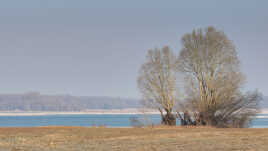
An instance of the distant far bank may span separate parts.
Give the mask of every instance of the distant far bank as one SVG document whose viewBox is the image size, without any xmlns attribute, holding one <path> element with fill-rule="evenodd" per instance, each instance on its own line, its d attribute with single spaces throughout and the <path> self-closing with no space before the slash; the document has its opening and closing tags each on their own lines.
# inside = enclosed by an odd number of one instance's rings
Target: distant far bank
<svg viewBox="0 0 268 151">
<path fill-rule="evenodd" d="M 136 114 L 159 114 L 159 112 L 155 110 L 146 110 L 146 112 L 140 109 L 136 109 L 133 108 L 129 109 L 95 109 L 84 111 L 78 112 L 80 111 L 73 111 L 69 112 L 63 111 L 65 112 L 45 111 L 0 111 L 0 116 L 38 116 L 55 115 L 81 115 L 94 114 L 98 115 L 99 114 Z M 259 114 L 268 114 L 268 108 L 265 108 L 264 110 L 263 108 Z"/>
<path fill-rule="evenodd" d="M 160 113 L 154 110 L 146 110 L 146 112 L 145 112 L 140 109 L 91 109 L 93 110 L 81 111 L 82 112 L 77 111 L 65 112 L 67 111 L 62 112 L 48 111 L 0 111 L 0 116 L 34 116 L 51 115 L 78 115 L 95 114 L 145 114 L 143 113 L 150 114 L 158 114 Z"/>
<path fill-rule="evenodd" d="M 22 113 L 33 114 L 49 113 L 49 115 L 52 111 L 54 115 L 54 113 L 67 114 L 81 112 L 81 111 L 86 112 L 86 114 L 112 114 L 125 113 L 123 114 L 133 113 L 137 114 L 137 111 L 128 109 L 133 109 L 142 108 L 142 103 L 141 105 L 140 99 L 113 97 L 97 96 L 98 97 L 90 96 L 82 96 L 60 95 L 49 95 L 41 94 L 38 92 L 28 92 L 30 93 L 18 94 L 0 94 L 0 113 L 7 110 L 9 114 L 16 115 L 20 112 Z M 261 109 L 268 109 L 268 97 L 264 97 L 260 104 Z M 8 114 L 5 112 L 4 112 L 4 115 Z M 16 113 L 12 112 L 16 111 Z"/>
<path fill-rule="evenodd" d="M 25 111 L 29 112 L 34 111 L 48 112 L 46 111 L 61 112 L 75 112 L 91 110 L 96 110 L 100 109 L 107 110 L 119 109 L 138 108 L 142 107 L 139 99 L 123 98 L 118 97 L 114 97 L 96 96 L 98 97 L 90 96 L 82 96 L 60 95 L 45 95 L 38 92 L 28 92 L 30 93 L 18 94 L 0 94 L 0 111 Z"/>
</svg>

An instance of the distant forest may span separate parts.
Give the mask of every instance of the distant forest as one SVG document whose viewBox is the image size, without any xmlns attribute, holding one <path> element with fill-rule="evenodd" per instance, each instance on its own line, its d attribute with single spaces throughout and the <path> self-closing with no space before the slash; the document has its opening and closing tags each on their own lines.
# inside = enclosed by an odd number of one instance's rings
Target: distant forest
<svg viewBox="0 0 268 151">
<path fill-rule="evenodd" d="M 264 108 L 268 109 L 268 96 L 263 97 L 263 100 L 261 100 L 260 105 L 261 110 L 263 108 Z"/>
<path fill-rule="evenodd" d="M 42 95 L 37 92 L 29 92 L 31 93 L 19 94 L 0 94 L 0 111 L 84 111 L 92 109 L 117 109 L 136 108 L 140 108 L 141 106 L 139 99 L 131 99 L 112 97 L 102 97 L 82 96 L 60 95 Z M 260 103 L 261 108 L 268 108 L 268 97 L 264 97 L 264 101 Z"/>
<path fill-rule="evenodd" d="M 93 97 L 83 96 L 77 97 L 79 96 L 61 95 L 42 95 L 36 92 L 30 92 L 32 93 L 18 94 L 0 94 L 0 111 L 84 111 L 92 109 L 115 109 L 134 108 L 138 108 L 141 106 L 139 100 L 131 99 L 125 99 L 113 97 Z"/>
</svg>

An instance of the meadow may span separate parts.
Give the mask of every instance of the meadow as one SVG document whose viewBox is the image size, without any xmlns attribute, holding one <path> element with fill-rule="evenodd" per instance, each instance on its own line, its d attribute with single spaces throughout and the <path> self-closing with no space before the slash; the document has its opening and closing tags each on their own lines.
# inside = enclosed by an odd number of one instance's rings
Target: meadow
<svg viewBox="0 0 268 151">
<path fill-rule="evenodd" d="M 268 129 L 256 129 L 252 128 L 244 129 L 225 129 L 205 127 L 177 127 L 131 128 L 108 128 L 102 127 L 98 128 L 90 127 L 92 128 L 82 127 L 45 127 L 23 128 L 0 128 L 0 151 L 181 151 L 214 151 L 218 150 L 223 151 L 268 151 Z"/>
</svg>

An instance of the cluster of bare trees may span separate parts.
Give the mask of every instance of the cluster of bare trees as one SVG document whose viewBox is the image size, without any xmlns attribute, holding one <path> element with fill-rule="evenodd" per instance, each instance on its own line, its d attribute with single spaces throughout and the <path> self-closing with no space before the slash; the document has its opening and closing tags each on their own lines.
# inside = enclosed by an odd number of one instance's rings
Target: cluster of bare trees
<svg viewBox="0 0 268 151">
<path fill-rule="evenodd" d="M 161 49 L 157 49 L 149 50 L 146 61 L 141 67 L 138 79 L 138 85 L 143 97 L 143 102 L 146 107 L 158 109 L 161 114 L 163 124 L 172 125 L 176 125 L 176 116 L 180 121 L 181 125 L 206 125 L 220 127 L 247 127 L 251 120 L 258 111 L 258 106 L 261 96 L 257 91 L 244 93 L 242 91 L 242 87 L 245 81 L 245 77 L 240 70 L 239 61 L 236 50 L 233 44 L 222 31 L 217 30 L 213 27 L 209 27 L 204 30 L 200 29 L 195 30 L 191 33 L 186 34 L 181 38 L 182 48 L 178 56 L 173 53 L 168 46 Z M 179 89 L 182 95 L 179 95 Z M 184 81 L 180 83 L 177 81 Z"/>
</svg>

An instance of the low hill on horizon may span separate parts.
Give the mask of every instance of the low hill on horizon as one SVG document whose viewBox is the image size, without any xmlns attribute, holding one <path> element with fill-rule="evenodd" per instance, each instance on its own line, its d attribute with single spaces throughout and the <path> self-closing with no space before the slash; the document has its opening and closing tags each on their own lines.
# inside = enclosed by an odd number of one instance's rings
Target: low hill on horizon
<svg viewBox="0 0 268 151">
<path fill-rule="evenodd" d="M 118 109 L 137 108 L 141 108 L 140 100 L 136 99 L 132 99 L 116 97 L 92 96 L 82 96 L 60 95 L 43 95 L 37 92 L 29 92 L 31 93 L 17 94 L 0 94 L 0 111 L 63 111 L 61 112 L 68 111 L 85 111 L 95 109 Z M 261 109 L 268 109 L 268 97 L 264 96 L 260 104 Z"/>
<path fill-rule="evenodd" d="M 260 104 L 260 108 L 263 108 L 268 109 L 268 96 L 264 96 L 263 99 Z"/>
<path fill-rule="evenodd" d="M 42 95 L 36 92 L 30 92 L 32 93 L 18 94 L 0 94 L 0 111 L 84 111 L 92 109 L 116 109 L 135 108 L 139 108 L 141 107 L 139 99 L 130 99 L 115 97 L 105 97 L 81 96 L 59 95 Z"/>
</svg>

